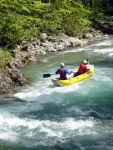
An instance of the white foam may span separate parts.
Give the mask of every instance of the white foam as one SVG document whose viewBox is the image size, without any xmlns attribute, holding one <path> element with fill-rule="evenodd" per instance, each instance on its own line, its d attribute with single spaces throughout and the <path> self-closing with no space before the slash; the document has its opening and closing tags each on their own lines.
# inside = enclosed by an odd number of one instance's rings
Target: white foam
<svg viewBox="0 0 113 150">
<path fill-rule="evenodd" d="M 110 52 L 109 57 L 112 57 L 113 55 L 113 53 L 111 53 Z"/>
<path fill-rule="evenodd" d="M 108 46 L 112 44 L 112 42 L 110 41 L 104 41 L 91 45 L 94 46 Z"/>
<path fill-rule="evenodd" d="M 90 128 L 92 129 L 96 124 L 96 122 L 95 121 L 91 119 L 83 121 L 84 120 L 77 120 L 79 121 L 72 119 L 74 118 L 68 118 L 62 122 L 58 122 L 47 120 L 41 120 L 25 119 L 21 119 L 16 117 L 12 115 L 8 115 L 8 117 L 3 117 L 1 114 L 0 117 L 0 121 L 1 119 L 0 126 L 0 130 L 5 132 L 4 133 L 0 133 L 3 136 L 0 136 L 0 139 L 4 139 L 8 140 L 10 135 L 15 135 L 13 139 L 13 136 L 12 136 L 11 141 L 17 141 L 16 135 L 19 134 L 17 135 L 21 134 L 21 132 L 23 132 L 25 133 L 24 136 L 29 136 L 29 137 L 34 135 L 34 136 L 41 132 L 45 132 L 47 136 L 52 137 L 56 136 L 57 137 L 64 138 L 65 136 L 65 130 L 66 132 L 70 132 L 74 131 L 76 134 L 76 130 L 83 130 L 84 134 L 87 134 L 86 128 Z M 36 132 L 34 134 L 34 131 L 36 128 Z M 22 128 L 22 131 L 19 129 Z M 90 135 L 92 132 L 91 130 Z M 30 131 L 30 135 L 29 133 Z M 23 128 L 24 127 L 26 128 Z M 20 133 L 19 132 L 20 130 Z M 13 133 L 15 134 L 12 134 Z"/>
<path fill-rule="evenodd" d="M 98 53 L 107 54 L 113 52 L 113 49 L 111 48 L 107 48 L 109 49 L 96 49 L 93 51 L 97 53 L 98 51 Z"/>
<path fill-rule="evenodd" d="M 46 58 L 44 58 L 40 61 L 44 62 L 48 62 L 48 59 Z"/>
<path fill-rule="evenodd" d="M 104 76 L 103 79 L 103 81 L 106 81 L 113 82 L 112 79 L 106 76 Z"/>
<path fill-rule="evenodd" d="M 49 95 L 49 96 L 53 94 L 53 93 L 57 93 L 57 97 L 59 92 L 60 93 L 62 93 L 60 94 L 72 92 L 79 89 L 80 87 L 79 83 L 74 84 L 70 86 L 58 87 L 54 87 L 49 79 L 48 81 L 47 79 L 46 83 L 42 81 L 41 82 L 40 84 L 39 82 L 34 84 L 26 89 L 19 93 L 17 93 L 13 96 L 15 96 L 28 101 L 31 100 L 29 101 L 33 101 L 37 98 L 38 100 L 38 97 L 43 96 L 43 98 L 45 94 L 45 96 Z M 52 89 L 51 87 L 52 86 L 53 86 Z M 51 84 L 51 86 L 49 85 Z"/>
<path fill-rule="evenodd" d="M 16 137 L 13 133 L 9 132 L 10 133 L 0 133 L 0 139 L 12 142 L 14 143 L 19 141 L 18 140 L 17 135 Z"/>
<path fill-rule="evenodd" d="M 81 134 L 81 132 L 82 129 L 83 132 L 82 133 L 85 134 L 93 134 L 92 133 L 92 131 L 90 131 L 90 133 L 89 132 L 89 131 L 88 129 L 88 133 L 87 132 L 87 130 L 85 129 L 93 128 L 96 123 L 94 120 L 87 120 L 85 121 L 81 120 L 77 121 L 72 118 L 69 118 L 67 119 L 63 122 L 52 122 L 48 120 L 44 122 L 43 121 L 43 125 L 41 129 L 42 132 L 46 132 L 48 134 L 46 135 L 51 137 L 55 136 L 61 138 L 65 138 L 65 134 L 69 133 L 73 131 L 74 131 L 76 135 L 76 131 L 78 132 L 78 134 L 79 136 L 79 133 Z M 79 132 L 78 131 L 78 130 L 80 131 L 80 132 Z"/>
</svg>

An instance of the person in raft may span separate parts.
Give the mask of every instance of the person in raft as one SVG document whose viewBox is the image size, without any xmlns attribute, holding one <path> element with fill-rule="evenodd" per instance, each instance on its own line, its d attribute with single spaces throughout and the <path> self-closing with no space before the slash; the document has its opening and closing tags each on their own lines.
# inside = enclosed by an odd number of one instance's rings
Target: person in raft
<svg viewBox="0 0 113 150">
<path fill-rule="evenodd" d="M 65 68 L 65 64 L 63 62 L 62 64 L 61 62 L 60 67 L 55 73 L 55 74 L 59 74 L 60 76 L 60 80 L 66 80 L 67 79 L 66 75 L 71 75 L 73 73 L 71 71 L 67 71 L 69 70 Z"/>
<path fill-rule="evenodd" d="M 74 77 L 82 74 L 86 72 L 87 72 L 88 74 L 89 70 L 87 67 L 87 62 L 88 61 L 84 60 L 83 61 L 80 65 L 79 69 L 78 70 L 74 75 Z"/>
</svg>

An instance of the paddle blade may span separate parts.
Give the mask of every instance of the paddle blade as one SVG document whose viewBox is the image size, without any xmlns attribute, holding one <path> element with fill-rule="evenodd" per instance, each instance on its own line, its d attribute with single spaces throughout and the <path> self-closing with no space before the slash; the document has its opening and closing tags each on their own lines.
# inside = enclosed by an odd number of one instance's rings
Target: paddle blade
<svg viewBox="0 0 113 150">
<path fill-rule="evenodd" d="M 43 78 L 50 77 L 52 75 L 50 74 L 43 74 Z"/>
<path fill-rule="evenodd" d="M 89 64 L 89 59 L 85 60 L 87 61 L 87 64 Z"/>
</svg>

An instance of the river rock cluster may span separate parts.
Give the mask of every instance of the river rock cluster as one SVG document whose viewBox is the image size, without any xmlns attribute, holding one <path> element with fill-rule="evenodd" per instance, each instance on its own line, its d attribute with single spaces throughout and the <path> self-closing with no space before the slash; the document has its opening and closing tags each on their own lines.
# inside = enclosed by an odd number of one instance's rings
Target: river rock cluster
<svg viewBox="0 0 113 150">
<path fill-rule="evenodd" d="M 71 47 L 84 46 L 88 44 L 88 42 L 94 40 L 94 39 L 98 40 L 102 38 L 103 36 L 102 32 L 98 31 L 93 30 L 95 29 L 90 29 L 89 32 L 83 34 L 81 39 L 75 36 L 68 36 L 65 34 L 57 35 L 59 36 L 47 35 L 46 33 L 42 33 L 40 37 L 40 39 L 36 37 L 37 38 L 32 38 L 31 41 L 30 41 L 25 40 L 19 43 L 21 44 L 17 47 L 23 51 L 27 51 L 32 55 L 34 54 L 35 55 L 39 54 L 46 55 L 47 53 L 60 51 L 64 50 L 69 47 Z"/>
<path fill-rule="evenodd" d="M 20 68 L 24 67 L 24 65 L 32 62 L 33 63 L 37 62 L 36 55 L 46 55 L 46 54 L 65 50 L 69 47 L 73 47 L 84 46 L 88 44 L 90 42 L 88 41 L 98 40 L 102 39 L 108 36 L 102 35 L 104 34 L 100 31 L 95 31 L 94 29 L 90 29 L 89 31 L 83 34 L 81 39 L 75 36 L 69 36 L 64 34 L 56 36 L 50 35 L 45 34 L 47 33 L 43 33 L 40 35 L 40 39 L 39 37 L 35 37 L 30 40 L 31 41 L 25 40 L 20 42 L 17 46 L 15 50 L 12 50 L 12 62 L 7 65 L 5 69 L 0 69 L 0 94 L 7 94 L 11 93 L 11 94 L 15 92 L 15 87 L 18 86 L 22 86 L 27 83 L 29 83 L 28 79 L 26 79 L 25 75 L 20 72 L 19 69 Z"/>
</svg>

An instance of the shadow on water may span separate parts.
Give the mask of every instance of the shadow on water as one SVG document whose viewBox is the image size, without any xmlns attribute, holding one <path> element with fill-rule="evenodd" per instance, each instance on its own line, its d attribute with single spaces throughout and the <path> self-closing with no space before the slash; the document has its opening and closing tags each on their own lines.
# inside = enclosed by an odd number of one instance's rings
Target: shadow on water
<svg viewBox="0 0 113 150">
<path fill-rule="evenodd" d="M 108 139 L 106 137 L 106 142 L 102 139 L 96 139 L 98 140 L 94 139 L 93 141 L 91 140 L 86 136 L 86 139 L 81 139 L 77 138 L 73 139 L 65 139 L 63 140 L 62 138 L 62 141 L 58 140 L 57 141 L 55 145 L 53 146 L 43 147 L 45 146 L 39 146 L 39 150 L 43 150 L 41 149 L 46 150 L 84 150 L 82 149 L 87 150 L 98 150 L 96 149 L 101 150 L 111 150 L 113 145 L 112 142 L 113 135 L 112 137 Z M 55 138 L 51 139 L 54 144 L 54 139 Z"/>
<path fill-rule="evenodd" d="M 12 145 L 7 145 L 8 143 L 4 145 L 1 145 L 1 149 L 6 150 L 17 150 L 15 149 L 20 150 L 112 150 L 113 146 L 113 135 L 112 135 L 109 137 L 97 138 L 98 139 L 93 138 L 93 135 L 90 139 L 88 135 L 83 138 L 79 137 L 80 138 L 76 137 L 72 138 L 73 139 L 68 138 L 64 139 L 59 139 L 56 137 L 51 138 L 47 138 L 46 141 L 43 139 L 38 141 L 38 142 L 36 141 L 35 145 L 31 147 L 29 147 L 29 143 L 27 146 L 26 144 L 26 147 L 14 144 Z"/>
<path fill-rule="evenodd" d="M 24 100 L 18 97 L 10 95 L 6 95 L 4 96 L 0 96 L 0 105 L 12 104 L 10 103 L 14 102 L 22 102 L 26 103 L 26 100 Z"/>
</svg>

